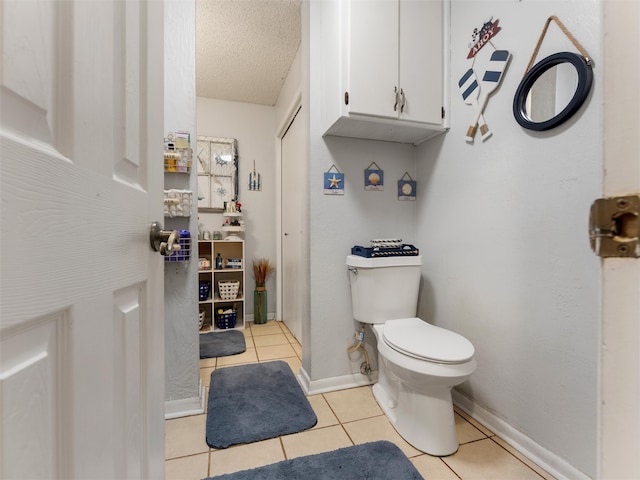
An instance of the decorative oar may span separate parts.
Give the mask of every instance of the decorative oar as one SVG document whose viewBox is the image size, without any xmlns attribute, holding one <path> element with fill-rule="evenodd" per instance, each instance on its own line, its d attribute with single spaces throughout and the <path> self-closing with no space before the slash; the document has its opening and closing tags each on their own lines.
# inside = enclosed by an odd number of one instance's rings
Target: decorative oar
<svg viewBox="0 0 640 480">
<path fill-rule="evenodd" d="M 459 87 L 465 104 L 472 105 L 475 113 L 477 114 L 479 110 L 478 100 L 477 100 L 480 93 L 480 88 L 474 71 L 471 67 L 462 77 L 459 82 Z M 479 123 L 483 141 L 491 136 L 491 132 L 486 124 L 484 116 L 482 112 L 480 112 L 478 123 Z M 473 142 L 473 136 L 469 137 L 469 132 L 467 132 L 466 141 Z M 475 128 L 473 133 L 475 136 Z"/>
<path fill-rule="evenodd" d="M 482 115 L 489 97 L 498 87 L 503 77 L 503 74 L 507 67 L 510 56 L 509 51 L 503 50 L 497 50 L 492 53 L 488 67 L 484 74 L 480 85 L 481 93 L 479 100 L 479 109 L 474 120 L 469 128 L 467 132 L 467 141 L 472 141 L 479 121 L 480 115 Z"/>
</svg>

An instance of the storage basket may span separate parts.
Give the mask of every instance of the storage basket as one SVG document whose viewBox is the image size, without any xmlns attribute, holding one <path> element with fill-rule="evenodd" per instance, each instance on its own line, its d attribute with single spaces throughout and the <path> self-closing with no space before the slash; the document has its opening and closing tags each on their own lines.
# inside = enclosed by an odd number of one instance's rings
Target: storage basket
<svg viewBox="0 0 640 480">
<path fill-rule="evenodd" d="M 209 297 L 211 289 L 211 282 L 209 281 L 200 281 L 199 284 L 199 301 L 206 301 Z"/>
<path fill-rule="evenodd" d="M 235 311 L 229 313 L 216 313 L 216 326 L 220 329 L 227 329 L 234 328 L 236 323 L 237 316 L 237 312 Z"/>
<path fill-rule="evenodd" d="M 240 281 L 236 280 L 227 280 L 223 281 L 218 281 L 218 289 L 219 295 L 222 300 L 233 300 L 237 298 L 239 290 L 240 285 Z"/>
<path fill-rule="evenodd" d="M 172 252 L 169 256 L 165 256 L 164 259 L 167 262 L 182 262 L 190 260 L 191 250 L 191 236 L 189 230 L 179 230 L 179 236 L 178 243 L 180 246 L 180 250 Z"/>
</svg>

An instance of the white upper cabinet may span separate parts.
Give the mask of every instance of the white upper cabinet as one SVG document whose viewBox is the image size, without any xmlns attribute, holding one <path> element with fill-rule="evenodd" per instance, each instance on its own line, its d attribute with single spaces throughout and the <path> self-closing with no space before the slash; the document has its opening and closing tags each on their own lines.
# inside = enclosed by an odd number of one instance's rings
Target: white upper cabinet
<svg viewBox="0 0 640 480">
<path fill-rule="evenodd" d="M 444 96 L 443 91 L 444 73 L 443 64 L 444 60 L 443 27 L 443 2 L 439 0 L 403 0 L 399 2 L 400 26 L 399 33 L 400 39 L 399 86 L 404 92 L 404 109 L 399 118 L 413 121 L 430 123 L 439 126 L 443 125 Z"/>
<path fill-rule="evenodd" d="M 417 144 L 446 130 L 445 81 L 449 67 L 444 63 L 448 22 L 447 0 L 339 0 L 337 7 L 325 9 L 324 15 L 337 16 L 339 42 L 324 42 L 325 48 L 334 48 L 340 59 L 339 67 L 325 66 L 330 75 L 334 74 L 339 81 L 326 83 L 324 90 L 326 107 L 324 111 L 325 135 L 333 135 L 374 139 Z M 333 33 L 329 29 L 325 35 Z"/>
<path fill-rule="evenodd" d="M 348 69 L 349 75 L 347 108 L 349 113 L 380 116 L 394 118 L 398 118 L 398 109 L 396 103 L 396 94 L 399 90 L 399 37 L 398 30 L 399 15 L 398 0 L 383 0 L 377 1 L 351 0 L 349 16 L 349 44 Z"/>
</svg>

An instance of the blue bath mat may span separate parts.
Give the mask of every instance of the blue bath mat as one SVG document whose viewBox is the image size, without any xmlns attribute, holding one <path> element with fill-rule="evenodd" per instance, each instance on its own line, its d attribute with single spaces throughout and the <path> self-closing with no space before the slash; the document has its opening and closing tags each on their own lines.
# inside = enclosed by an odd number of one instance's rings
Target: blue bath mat
<svg viewBox="0 0 640 480">
<path fill-rule="evenodd" d="M 320 480 L 357 479 L 380 480 L 423 480 L 423 478 L 410 461 L 395 444 L 387 441 L 378 441 L 344 448 L 330 452 L 296 458 L 257 468 L 214 477 L 210 477 L 204 480 Z"/>
<path fill-rule="evenodd" d="M 246 351 L 246 344 L 244 336 L 242 332 L 237 330 L 232 330 L 223 332 L 210 332 L 199 335 L 200 347 L 200 359 L 227 356 L 238 354 Z"/>
<path fill-rule="evenodd" d="M 206 424 L 206 442 L 210 447 L 218 449 L 237 444 L 254 442 L 309 429 L 317 423 L 317 418 L 288 364 L 282 360 L 264 363 L 241 365 L 214 370 L 211 375 Z"/>
</svg>

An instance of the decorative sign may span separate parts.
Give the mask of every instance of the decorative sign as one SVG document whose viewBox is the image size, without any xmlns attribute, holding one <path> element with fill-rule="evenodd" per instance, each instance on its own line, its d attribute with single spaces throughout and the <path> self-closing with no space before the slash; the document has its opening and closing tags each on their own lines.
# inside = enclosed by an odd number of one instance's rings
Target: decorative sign
<svg viewBox="0 0 640 480">
<path fill-rule="evenodd" d="M 333 164 L 327 172 L 324 173 L 324 195 L 344 195 L 344 174 L 339 172 L 338 168 Z"/>
<path fill-rule="evenodd" d="M 491 39 L 501 31 L 501 27 L 498 26 L 499 20 L 491 21 L 493 17 L 489 21 L 484 23 L 480 29 L 476 28 L 473 31 L 471 44 L 469 45 L 470 49 L 467 59 L 473 58 L 485 45 L 489 43 Z"/>
<path fill-rule="evenodd" d="M 376 163 L 372 162 L 364 171 L 364 186 L 365 190 L 380 190 L 380 191 L 384 189 L 384 173 Z M 375 166 L 375 168 L 371 167 Z"/>
<path fill-rule="evenodd" d="M 474 59 L 471 67 L 463 74 L 458 83 L 459 89 L 464 102 L 473 107 L 473 119 L 465 135 L 465 140 L 469 143 L 473 143 L 475 135 L 479 127 L 483 142 L 491 137 L 492 133 L 486 123 L 484 113 L 489 97 L 497 89 L 501 82 L 508 65 L 511 55 L 508 50 L 496 50 L 490 40 L 502 29 L 498 25 L 499 20 L 490 21 L 484 23 L 480 30 L 474 29 L 469 53 L 466 59 Z M 483 70 L 476 65 L 476 54 L 487 44 L 491 44 L 494 50 Z"/>
<path fill-rule="evenodd" d="M 261 191 L 262 184 L 261 183 L 261 174 L 256 172 L 255 165 L 255 161 L 254 159 L 253 165 L 253 169 L 251 173 L 249 175 L 249 190 L 252 191 Z"/>
<path fill-rule="evenodd" d="M 406 171 L 403 176 L 398 182 L 398 200 L 403 201 L 416 201 L 416 183 Z"/>
</svg>

